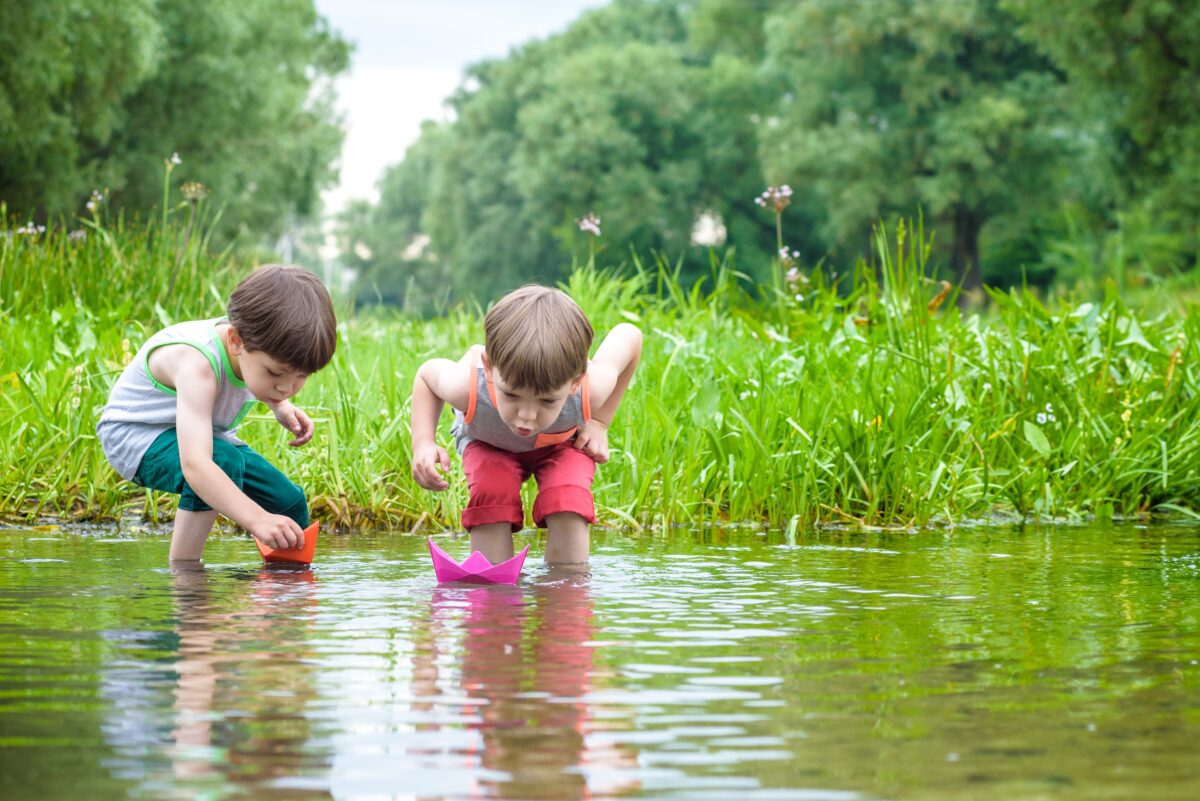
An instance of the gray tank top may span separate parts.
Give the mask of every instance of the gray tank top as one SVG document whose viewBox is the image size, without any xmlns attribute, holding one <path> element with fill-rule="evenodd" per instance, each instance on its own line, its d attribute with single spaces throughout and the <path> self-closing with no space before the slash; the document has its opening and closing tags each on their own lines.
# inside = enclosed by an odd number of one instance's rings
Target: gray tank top
<svg viewBox="0 0 1200 801">
<path fill-rule="evenodd" d="M 455 437 L 457 450 L 461 457 L 470 441 L 478 440 L 506 451 L 521 453 L 567 441 L 574 437 L 579 427 L 590 420 L 590 403 L 586 373 L 578 390 L 566 399 L 558 418 L 543 432 L 525 437 L 519 436 L 502 420 L 496 406 L 495 390 L 479 358 L 471 368 L 475 374 L 474 381 L 470 386 L 467 412 L 455 409 L 455 420 L 451 432 Z"/>
<path fill-rule="evenodd" d="M 158 382 L 150 373 L 147 359 L 154 350 L 167 345 L 183 344 L 196 348 L 210 363 L 218 382 L 218 392 L 214 403 L 212 424 L 214 436 L 236 445 L 244 444 L 235 435 L 236 428 L 257 401 L 242 381 L 233 372 L 216 325 L 225 321 L 224 317 L 210 320 L 188 321 L 169 326 L 150 337 L 126 367 L 113 387 L 96 428 L 97 434 L 108 460 L 122 477 L 132 481 L 147 450 L 159 435 L 176 425 L 176 391 Z"/>
</svg>

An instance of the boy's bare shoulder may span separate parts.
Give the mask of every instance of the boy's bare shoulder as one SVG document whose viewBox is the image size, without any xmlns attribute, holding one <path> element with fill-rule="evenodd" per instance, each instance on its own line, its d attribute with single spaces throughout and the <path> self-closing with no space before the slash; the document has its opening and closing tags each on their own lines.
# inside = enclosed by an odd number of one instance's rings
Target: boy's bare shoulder
<svg viewBox="0 0 1200 801">
<path fill-rule="evenodd" d="M 178 391 L 217 390 L 217 381 L 211 363 L 196 347 L 186 344 L 167 344 L 153 350 L 146 361 L 151 377 L 162 385 Z"/>
<path fill-rule="evenodd" d="M 460 411 L 466 411 L 469 402 L 471 386 L 477 378 L 475 368 L 483 351 L 482 346 L 473 345 L 456 361 L 445 359 L 433 359 L 426 363 L 430 387 L 439 399 Z"/>
</svg>

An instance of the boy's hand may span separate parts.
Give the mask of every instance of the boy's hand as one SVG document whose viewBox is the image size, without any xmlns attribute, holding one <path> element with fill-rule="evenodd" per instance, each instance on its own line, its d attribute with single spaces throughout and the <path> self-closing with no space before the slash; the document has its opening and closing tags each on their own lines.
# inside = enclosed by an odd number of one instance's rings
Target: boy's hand
<svg viewBox="0 0 1200 801">
<path fill-rule="evenodd" d="M 278 422 L 295 435 L 295 439 L 290 440 L 288 444 L 292 446 L 299 446 L 304 444 L 312 438 L 314 431 L 313 421 L 301 410 L 293 406 L 288 400 L 276 406 L 273 411 Z"/>
<path fill-rule="evenodd" d="M 419 485 L 426 489 L 436 491 L 442 491 L 448 488 L 449 484 L 442 475 L 450 470 L 450 460 L 447 451 L 434 443 L 414 447 L 412 463 L 412 475 Z"/>
<path fill-rule="evenodd" d="M 303 530 L 295 521 L 287 516 L 267 514 L 252 524 L 249 528 L 250 534 L 270 548 L 279 549 L 289 549 L 301 547 L 304 541 Z"/>
<path fill-rule="evenodd" d="M 593 418 L 580 428 L 575 439 L 575 446 L 598 463 L 606 463 L 609 459 L 607 440 L 607 426 Z"/>
</svg>

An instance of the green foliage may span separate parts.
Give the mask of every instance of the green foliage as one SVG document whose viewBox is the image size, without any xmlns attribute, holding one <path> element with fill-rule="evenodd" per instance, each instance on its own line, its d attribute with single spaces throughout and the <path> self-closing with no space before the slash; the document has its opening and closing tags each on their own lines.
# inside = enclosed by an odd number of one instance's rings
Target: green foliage
<svg viewBox="0 0 1200 801">
<path fill-rule="evenodd" d="M 901 526 L 969 520 L 1200 513 L 1200 377 L 1196 347 L 1200 324 L 1193 306 L 1177 305 L 1178 287 L 1133 310 L 1110 285 L 1103 299 L 1042 301 L 1028 290 L 992 291 L 993 309 L 985 316 L 960 313 L 947 286 L 930 279 L 928 235 L 901 225 L 875 234 L 875 269 L 861 264 L 844 282 L 800 265 L 763 286 L 751 283 L 728 261 L 715 260 L 703 281 L 681 283 L 679 265 L 634 259 L 634 274 L 584 267 L 572 272 L 563 286 L 580 300 L 599 332 L 630 319 L 647 334 L 643 361 L 611 432 L 612 461 L 599 469 L 596 492 L 603 522 L 628 524 L 737 520 L 857 522 Z M 136 511 L 149 516 L 170 515 L 172 501 L 125 484 L 105 464 L 92 430 L 113 379 L 147 335 L 168 321 L 218 314 L 234 278 L 232 264 L 197 251 L 170 294 L 171 261 L 160 256 L 187 239 L 183 216 L 148 234 L 130 225 L 97 226 L 81 244 L 58 231 L 0 239 L 0 346 L 6 355 L 0 394 L 0 515 L 27 517 L 52 514 L 101 519 Z M 431 355 L 457 355 L 482 336 L 479 310 L 458 305 L 433 321 L 389 311 L 342 317 L 335 362 L 310 380 L 299 402 L 317 421 L 317 435 L 304 449 L 291 449 L 269 415 L 252 415 L 243 432 L 248 441 L 308 489 L 316 517 L 346 525 L 456 525 L 467 496 L 460 472 L 447 493 L 427 493 L 410 480 L 409 396 L 415 370 Z"/>
<path fill-rule="evenodd" d="M 1013 20 L 989 0 L 896 0 L 847 4 L 833 0 L 806 0 L 770 18 L 764 67 L 787 87 L 777 123 L 763 130 L 766 172 L 778 182 L 790 180 L 815 195 L 828 239 L 848 254 L 863 253 L 872 223 L 881 217 L 922 208 L 948 232 L 950 266 L 972 286 L 980 284 L 980 234 L 989 219 L 1028 210 L 1031 200 L 1047 196 L 1068 149 L 1055 130 L 1061 123 L 1062 86 L 1044 59 L 1015 37 Z"/>
<path fill-rule="evenodd" d="M 56 214 L 78 210 L 93 189 L 118 183 L 121 167 L 108 161 L 103 149 L 125 124 L 123 104 L 135 90 L 161 68 L 164 33 L 153 0 L 65 0 L 53 3 L 17 2 L 0 4 L 0 197 L 15 213 L 28 214 L 38 211 Z M 153 154 L 156 160 L 170 155 L 170 150 Z"/>
<path fill-rule="evenodd" d="M 213 200 L 226 210 L 221 221 L 226 231 L 273 232 L 290 216 L 304 216 L 315 211 L 319 190 L 330 183 L 342 138 L 332 107 L 330 80 L 348 64 L 348 45 L 328 30 L 309 0 L 263 4 L 200 0 L 69 0 L 53 3 L 6 3 L 0 9 L 0 200 L 14 213 L 44 219 L 81 212 L 91 191 L 107 188 L 111 202 L 122 208 L 148 209 L 160 200 L 162 160 L 177 151 L 183 159 L 175 178 L 202 182 L 213 191 Z"/>
<path fill-rule="evenodd" d="M 1079 106 L 1093 117 L 1094 127 L 1110 144 L 1088 168 L 1093 171 L 1113 170 L 1126 198 L 1146 198 L 1157 215 L 1167 215 L 1167 227 L 1193 230 L 1200 205 L 1195 188 L 1200 182 L 1200 16 L 1200 6 L 1187 0 L 1068 0 L 1048 4 L 1030 0 L 1002 0 L 1024 23 L 1022 34 L 1043 49 L 1067 75 Z"/>
<path fill-rule="evenodd" d="M 346 242 L 363 244 L 370 257 L 358 262 L 366 278 L 360 285 L 360 298 L 405 297 L 410 307 L 428 306 L 452 289 L 457 297 L 489 297 L 528 280 L 554 281 L 566 277 L 571 262 L 589 252 L 586 238 L 574 221 L 591 210 L 604 220 L 605 239 L 644 253 L 658 248 L 687 255 L 686 274 L 703 272 L 707 257 L 689 242 L 698 215 L 709 211 L 736 233 L 746 262 L 765 270 L 770 249 L 770 220 L 756 213 L 749 201 L 761 188 L 752 116 L 767 99 L 755 83 L 756 64 L 731 54 L 697 50 L 690 42 L 678 4 L 627 1 L 589 12 L 561 35 L 525 46 L 506 59 L 475 65 L 451 101 L 457 120 L 445 126 L 427 125 L 418 143 L 384 181 L 380 203 L 372 215 L 346 220 Z"/>
<path fill-rule="evenodd" d="M 345 240 L 360 245 L 361 297 L 402 301 L 410 308 L 439 308 L 448 296 L 489 298 L 523 281 L 558 279 L 591 248 L 572 222 L 589 210 L 603 218 L 606 255 L 663 252 L 690 282 L 706 272 L 707 255 L 689 242 L 698 219 L 720 221 L 744 271 L 764 279 L 775 250 L 770 219 L 749 202 L 768 184 L 793 186 L 786 245 L 809 259 L 849 263 L 871 252 L 871 227 L 881 216 L 923 214 L 934 233 L 934 257 L 967 286 L 1088 282 L 1061 253 L 1087 243 L 1086 263 L 1124 284 L 1124 268 L 1152 277 L 1193 268 L 1200 250 L 1195 228 L 1200 131 L 1197 96 L 1198 11 L 1182 0 L 1073 0 L 1063 5 L 1010 0 L 885 0 L 847 4 L 838 0 L 622 0 L 584 15 L 564 32 L 471 68 L 453 102 L 455 121 L 426 127 L 419 142 L 387 178 L 381 203 L 345 220 Z M 1132 262 L 1105 243 L 1136 244 L 1140 255 Z"/>
</svg>

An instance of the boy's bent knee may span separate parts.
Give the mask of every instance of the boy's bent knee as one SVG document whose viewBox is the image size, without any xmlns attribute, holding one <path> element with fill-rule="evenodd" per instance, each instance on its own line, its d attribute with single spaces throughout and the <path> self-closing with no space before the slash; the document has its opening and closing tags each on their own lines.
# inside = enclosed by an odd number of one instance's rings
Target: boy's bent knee
<svg viewBox="0 0 1200 801">
<path fill-rule="evenodd" d="M 277 512 L 292 519 L 304 529 L 309 525 L 310 519 L 308 504 L 306 496 L 302 488 L 293 484 L 292 488 L 295 492 L 284 493 L 280 499 L 281 504 L 286 504 Z"/>
</svg>

